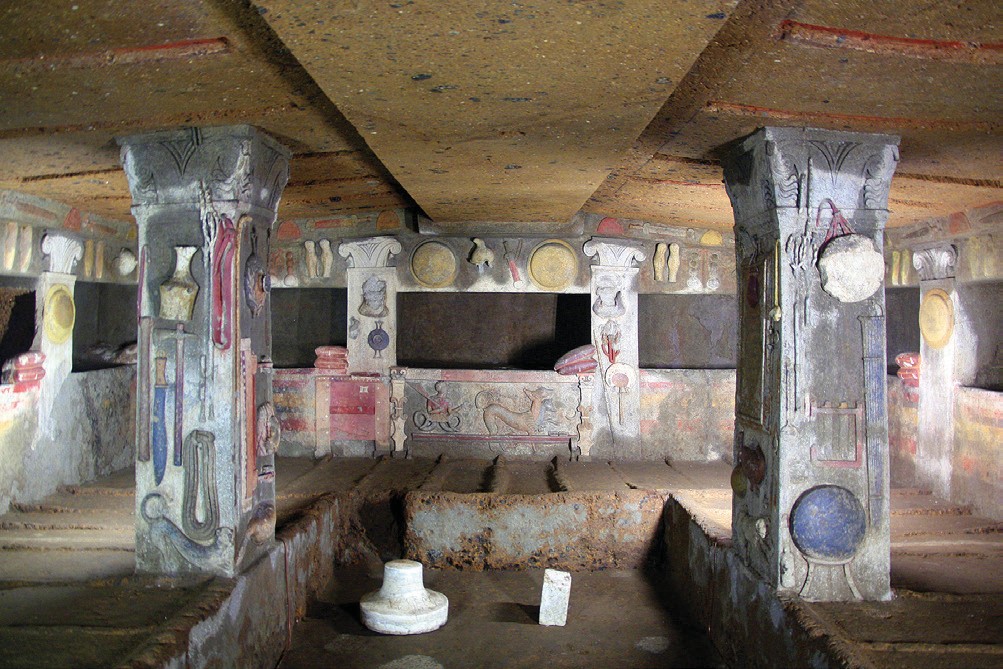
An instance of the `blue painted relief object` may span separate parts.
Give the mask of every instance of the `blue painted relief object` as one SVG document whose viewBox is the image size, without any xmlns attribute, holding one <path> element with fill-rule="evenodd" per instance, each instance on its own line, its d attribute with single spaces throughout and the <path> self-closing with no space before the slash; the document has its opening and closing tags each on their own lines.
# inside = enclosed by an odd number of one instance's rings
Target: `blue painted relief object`
<svg viewBox="0 0 1003 669">
<path fill-rule="evenodd" d="M 149 523 L 151 536 L 155 539 L 155 544 L 162 547 L 170 545 L 191 565 L 197 569 L 204 569 L 207 565 L 216 567 L 222 571 L 227 567 L 226 548 L 233 545 L 233 529 L 226 527 L 217 527 L 211 534 L 213 541 L 208 545 L 196 542 L 187 537 L 179 527 L 165 515 L 167 503 L 159 493 L 149 493 L 141 504 L 141 512 L 144 519 Z"/>
<path fill-rule="evenodd" d="M 381 357 L 383 351 L 389 346 L 390 340 L 389 334 L 382 328 L 383 321 L 377 321 L 376 326 L 369 334 L 367 339 L 370 347 L 374 352 L 374 357 Z"/>
<path fill-rule="evenodd" d="M 158 357 L 156 361 L 156 380 L 154 388 L 154 397 L 152 421 L 152 451 L 155 479 L 156 485 L 161 485 L 165 474 L 167 459 L 166 401 L 168 386 L 165 378 L 166 358 Z"/>
<path fill-rule="evenodd" d="M 887 442 L 886 433 L 886 367 L 884 346 L 885 318 L 879 315 L 861 317 L 866 408 L 867 433 L 868 497 L 868 506 L 871 522 L 878 522 L 885 512 L 884 495 L 884 456 Z"/>
<path fill-rule="evenodd" d="M 820 485 L 805 491 L 793 505 L 790 523 L 792 538 L 797 547 L 808 559 L 833 562 L 847 562 L 853 557 L 863 540 L 867 526 L 865 512 L 860 502 L 852 492 L 840 486 L 832 485 Z"/>
</svg>

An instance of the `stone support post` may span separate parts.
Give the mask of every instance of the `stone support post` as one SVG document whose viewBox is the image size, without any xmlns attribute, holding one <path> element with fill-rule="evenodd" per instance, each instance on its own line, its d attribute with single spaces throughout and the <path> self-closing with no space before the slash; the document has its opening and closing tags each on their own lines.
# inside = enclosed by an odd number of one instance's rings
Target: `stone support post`
<svg viewBox="0 0 1003 669">
<path fill-rule="evenodd" d="M 401 243 L 392 237 L 376 237 L 344 242 L 338 247 L 339 254 L 347 259 L 348 330 L 349 372 L 387 376 L 391 367 L 396 365 L 397 303 L 397 287 L 396 268 L 390 265 L 391 258 L 402 251 Z"/>
<path fill-rule="evenodd" d="M 231 576 L 252 562 L 274 536 L 274 457 L 280 429 L 271 402 L 271 346 L 268 260 L 270 231 L 288 174 L 288 150 L 249 125 L 151 133 L 119 139 L 139 230 L 137 405 L 137 571 L 151 573 L 208 572 Z"/>
<path fill-rule="evenodd" d="M 977 342 L 964 333 L 969 329 L 965 312 L 957 290 L 956 277 L 958 254 L 956 245 L 946 243 L 913 248 L 913 264 L 920 278 L 920 311 L 919 322 L 921 334 L 919 396 L 916 465 L 917 477 L 921 485 L 930 486 L 935 494 L 951 500 L 951 483 L 955 422 L 954 418 L 955 392 L 957 385 L 971 382 L 974 378 L 976 358 L 974 348 Z"/>
<path fill-rule="evenodd" d="M 35 440 L 43 436 L 51 436 L 53 431 L 52 410 L 57 395 L 63 383 L 72 370 L 73 344 L 73 333 L 76 317 L 76 310 L 74 293 L 76 277 L 73 269 L 82 256 L 82 245 L 79 240 L 59 234 L 50 233 L 41 239 L 42 254 L 48 257 L 48 270 L 41 273 L 36 283 L 36 333 L 31 350 L 41 352 L 44 356 L 43 366 L 45 374 L 40 383 L 39 406 L 39 427 Z"/>
<path fill-rule="evenodd" d="M 579 422 L 576 435 L 572 437 L 571 444 L 572 458 L 590 460 L 593 443 L 593 409 L 595 393 L 594 383 L 595 377 L 594 373 L 578 373 L 579 403 L 578 408 Z"/>
<path fill-rule="evenodd" d="M 593 410 L 598 406 L 604 409 L 591 417 L 593 430 L 593 447 L 601 455 L 619 459 L 637 459 L 643 456 L 640 440 L 640 400 L 638 348 L 637 277 L 639 269 L 633 264 L 644 260 L 645 254 L 641 249 L 622 240 L 609 238 L 592 238 L 583 245 L 584 254 L 596 259 L 591 268 L 591 327 L 598 363 L 593 390 Z M 610 453 L 602 453 L 603 445 L 611 445 Z"/>
<path fill-rule="evenodd" d="M 888 599 L 889 595 L 888 461 L 882 235 L 887 216 L 887 193 L 897 159 L 897 138 L 811 129 L 765 128 L 732 146 L 724 161 L 726 186 L 735 212 L 740 328 L 736 397 L 735 468 L 732 476 L 734 545 L 742 560 L 779 591 L 812 600 Z"/>
<path fill-rule="evenodd" d="M 404 368 L 396 367 L 390 371 L 391 381 L 390 401 L 391 405 L 390 428 L 390 435 L 392 442 L 392 456 L 406 456 L 405 446 L 407 438 L 405 428 L 407 420 L 405 395 L 406 379 L 406 372 Z"/>
</svg>

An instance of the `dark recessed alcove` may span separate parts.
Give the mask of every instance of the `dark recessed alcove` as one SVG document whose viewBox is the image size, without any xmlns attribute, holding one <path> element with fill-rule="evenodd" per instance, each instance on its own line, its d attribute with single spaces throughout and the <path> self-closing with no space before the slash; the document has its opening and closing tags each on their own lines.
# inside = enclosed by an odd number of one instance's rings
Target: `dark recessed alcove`
<svg viewBox="0 0 1003 669">
<path fill-rule="evenodd" d="M 969 341 L 960 348 L 962 355 L 975 355 L 975 375 L 970 386 L 993 391 L 1003 391 L 1003 281 L 989 281 L 965 284 L 958 287 L 959 300 L 966 310 L 965 314 L 956 314 L 956 318 L 965 318 L 969 325 Z M 964 351 L 967 347 L 971 352 Z"/>
<path fill-rule="evenodd" d="M 315 349 L 320 346 L 347 346 L 347 290 L 343 288 L 284 288 L 271 291 L 272 335 L 272 355 L 275 366 L 281 368 L 313 367 L 316 358 Z"/>
<path fill-rule="evenodd" d="M 642 294 L 638 296 L 639 367 L 653 369 L 731 369 L 736 367 L 737 350 L 738 314 L 736 298 L 732 295 L 680 294 Z"/>
<path fill-rule="evenodd" d="M 495 293 L 400 293 L 398 297 L 398 363 L 405 366 L 459 369 L 506 369 L 549 370 L 561 355 L 590 341 L 590 320 L 589 297 L 585 294 Z"/>
<path fill-rule="evenodd" d="M 75 320 L 73 332 L 73 370 L 79 372 L 115 366 L 131 359 L 125 347 L 136 342 L 137 336 L 136 303 L 137 285 L 82 282 L 78 281 L 74 286 Z"/>
<path fill-rule="evenodd" d="M 893 287 L 885 289 L 887 367 L 889 374 L 895 374 L 899 367 L 895 362 L 895 358 L 898 354 L 908 352 L 919 352 L 921 337 L 918 324 L 920 297 L 920 287 Z"/>
<path fill-rule="evenodd" d="M 35 316 L 36 308 L 34 288 L 26 283 L 22 285 L 17 282 L 5 281 L 0 288 L 0 364 L 22 353 L 29 351 L 33 342 L 35 333 Z"/>
</svg>

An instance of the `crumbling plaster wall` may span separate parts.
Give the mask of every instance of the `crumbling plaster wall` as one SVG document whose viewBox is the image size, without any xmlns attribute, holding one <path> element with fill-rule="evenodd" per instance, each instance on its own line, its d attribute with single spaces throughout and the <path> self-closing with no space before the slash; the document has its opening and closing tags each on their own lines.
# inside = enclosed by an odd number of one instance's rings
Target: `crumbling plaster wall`
<svg viewBox="0 0 1003 669">
<path fill-rule="evenodd" d="M 957 287 L 959 301 L 968 313 L 969 319 L 967 325 L 971 342 L 964 352 L 972 359 L 969 367 L 972 371 L 970 378 L 962 379 L 964 385 L 1003 392 L 1003 281 L 996 281 L 962 284 Z"/>
<path fill-rule="evenodd" d="M 137 289 L 135 285 L 88 282 L 76 282 L 74 289 L 74 300 L 77 308 L 73 337 L 73 371 L 86 371 L 114 366 L 112 355 L 126 353 L 125 348 L 136 342 L 137 328 L 135 309 Z"/>
<path fill-rule="evenodd" d="M 642 367 L 665 369 L 735 369 L 737 361 L 738 319 L 737 298 L 733 295 L 687 295 L 645 294 L 639 296 L 639 359 Z"/>
<path fill-rule="evenodd" d="M 951 460 L 951 488 L 953 501 L 971 504 L 975 513 L 1003 521 L 1003 484 L 1000 479 L 1003 466 L 1000 451 L 1003 440 L 1003 393 L 973 388 L 959 388 L 955 394 L 953 450 Z"/>
<path fill-rule="evenodd" d="M 918 424 L 918 404 L 907 392 L 906 388 L 898 377 L 888 376 L 888 419 L 891 485 L 895 487 L 913 487 L 917 486 L 916 471 L 917 436 Z"/>
<path fill-rule="evenodd" d="M 130 466 L 134 456 L 135 432 L 135 370 L 132 365 L 69 375 L 56 396 L 51 417 L 51 430 L 43 429 L 39 422 L 36 390 L 28 405 L 19 410 L 11 419 L 0 424 L 0 513 L 5 513 L 12 502 L 30 503 L 41 499 L 55 491 L 61 485 L 82 483 Z"/>
<path fill-rule="evenodd" d="M 889 337 L 889 365 L 901 347 L 920 352 L 919 335 L 913 335 L 922 297 L 914 287 L 921 282 L 913 259 L 931 246 L 953 249 L 954 260 L 948 271 L 956 298 L 952 299 L 953 317 L 948 342 L 944 348 L 927 347 L 928 357 L 919 364 L 920 381 L 940 372 L 947 380 L 929 387 L 918 403 L 909 397 L 899 378 L 889 377 L 889 436 L 893 485 L 938 489 L 957 504 L 970 505 L 975 513 L 1001 519 L 1000 446 L 1003 439 L 1003 337 L 1003 247 L 998 243 L 1000 223 L 1003 219 L 1003 203 L 998 202 L 921 223 L 917 225 L 886 230 L 886 280 L 896 300 L 889 302 L 889 316 L 898 313 L 908 330 L 894 330 L 904 336 Z M 924 462 L 918 443 L 930 438 L 923 425 L 938 430 L 936 463 Z M 930 287 L 943 284 L 930 280 Z M 915 340 L 915 349 L 905 344 Z"/>
<path fill-rule="evenodd" d="M 81 483 L 131 465 L 135 439 L 134 416 L 135 412 L 134 367 L 125 366 L 94 372 L 68 374 L 71 352 L 59 357 L 50 357 L 42 363 L 46 373 L 40 388 L 25 390 L 17 384 L 0 386 L 0 514 L 6 511 L 12 502 L 30 503 L 54 492 L 60 485 Z M 86 298 L 73 306 L 70 326 L 91 324 L 95 331 L 102 327 L 116 329 L 123 344 L 134 303 L 130 298 L 120 305 L 121 295 L 130 295 L 136 282 L 136 228 L 129 223 L 110 220 L 55 201 L 13 191 L 0 190 L 0 277 L 19 286 L 35 286 L 37 310 L 43 303 L 47 276 L 57 273 L 59 283 L 114 295 L 110 310 L 95 309 L 93 301 Z M 72 256 L 69 262 L 56 262 L 56 256 Z M 123 313 L 125 322 L 104 323 L 101 316 L 121 322 Z M 43 328 L 41 320 L 33 324 L 37 333 Z M 78 256 L 66 250 L 78 247 Z M 47 243 L 48 236 L 62 243 Z M 64 345 L 72 349 L 72 340 Z"/>
<path fill-rule="evenodd" d="M 954 393 L 952 447 L 948 460 L 950 481 L 950 497 L 952 502 L 971 506 L 974 513 L 998 520 L 1003 519 L 1003 483 L 1001 477 L 1003 466 L 1000 455 L 1000 446 L 1003 441 L 1003 393 L 976 388 L 958 387 Z M 901 380 L 896 377 L 888 377 L 889 438 L 892 485 L 898 487 L 928 487 L 929 485 L 917 471 L 917 441 L 919 426 L 918 404 L 907 395 Z"/>
<path fill-rule="evenodd" d="M 641 426 L 644 448 L 644 459 L 657 460 L 699 461 L 730 460 L 734 420 L 735 370 L 641 370 Z M 563 377 L 553 372 L 446 370 L 404 370 L 409 380 L 405 400 L 406 433 L 409 438 L 415 433 L 415 413 L 424 411 L 426 401 L 417 388 L 432 395 L 436 380 L 445 381 L 441 389 L 454 405 L 465 404 L 458 414 L 460 419 L 456 434 L 479 434 L 485 432 L 474 399 L 482 390 L 517 411 L 526 410 L 531 404 L 524 391 L 547 385 L 554 389 L 554 417 L 559 419 L 555 433 L 574 434 L 577 422 L 569 417 L 575 410 L 577 383 L 573 377 Z M 318 427 L 330 422 L 330 416 L 322 414 L 318 424 L 316 396 L 318 378 L 326 378 L 313 369 L 279 369 L 273 380 L 273 401 L 284 432 L 279 454 L 290 456 L 309 456 L 315 453 Z M 440 428 L 423 432 L 426 441 L 437 434 L 447 437 Z M 539 458 L 549 459 L 555 452 L 553 448 L 540 450 Z M 561 446 L 561 455 L 568 454 L 566 446 Z"/>
</svg>

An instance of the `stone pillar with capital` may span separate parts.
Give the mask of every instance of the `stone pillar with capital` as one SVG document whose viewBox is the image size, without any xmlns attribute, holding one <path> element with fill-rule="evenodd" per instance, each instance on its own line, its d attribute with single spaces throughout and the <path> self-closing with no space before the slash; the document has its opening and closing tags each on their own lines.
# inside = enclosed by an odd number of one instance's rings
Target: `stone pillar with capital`
<svg viewBox="0 0 1003 669">
<path fill-rule="evenodd" d="M 41 240 L 42 254 L 48 258 L 48 270 L 41 273 L 36 282 L 36 334 L 31 349 L 43 353 L 45 375 L 40 381 L 39 408 L 39 428 L 36 439 L 42 436 L 51 436 L 53 428 L 52 411 L 56 396 L 65 380 L 72 370 L 73 342 L 73 333 L 76 317 L 76 310 L 74 293 L 76 278 L 74 271 L 76 263 L 82 258 L 83 246 L 79 240 L 62 234 L 48 233 Z"/>
<path fill-rule="evenodd" d="M 396 365 L 397 303 L 397 285 L 396 270 L 390 260 L 403 249 L 400 242 L 392 237 L 374 237 L 365 239 L 341 242 L 338 253 L 347 259 L 348 328 L 349 372 L 354 373 L 389 375 L 390 368 Z"/>
<path fill-rule="evenodd" d="M 779 592 L 799 595 L 810 600 L 889 599 L 889 491 L 885 358 L 883 233 L 888 191 L 898 156 L 896 137 L 796 128 L 763 128 L 731 146 L 724 159 L 725 181 L 735 216 L 740 328 L 736 394 L 735 467 L 732 477 L 734 546 L 743 561 Z"/>
<path fill-rule="evenodd" d="M 643 457 L 640 429 L 640 389 L 638 347 L 637 275 L 639 270 L 634 264 L 644 260 L 645 254 L 641 249 L 620 239 L 595 237 L 584 243 L 583 252 L 596 259 L 591 266 L 591 329 L 598 365 L 592 386 L 593 399 L 591 454 L 618 459 L 639 459 Z"/>
<path fill-rule="evenodd" d="M 915 463 L 918 483 L 932 488 L 934 493 L 950 499 L 955 422 L 954 415 L 956 386 L 974 381 L 976 366 L 976 338 L 969 335 L 969 318 L 959 294 L 956 277 L 959 257 L 957 246 L 948 243 L 922 245 L 913 248 L 913 264 L 919 276 L 920 298 L 919 323 L 921 335 L 920 354 L 922 369 L 919 382 L 918 426 Z"/>
<path fill-rule="evenodd" d="M 288 175 L 289 151 L 250 125 L 147 133 L 119 139 L 139 234 L 138 297 L 136 571 L 150 573 L 208 572 L 231 576 L 253 562 L 274 539 L 274 455 L 279 439 L 279 425 L 271 401 L 271 336 L 268 261 L 270 232 Z"/>
</svg>

